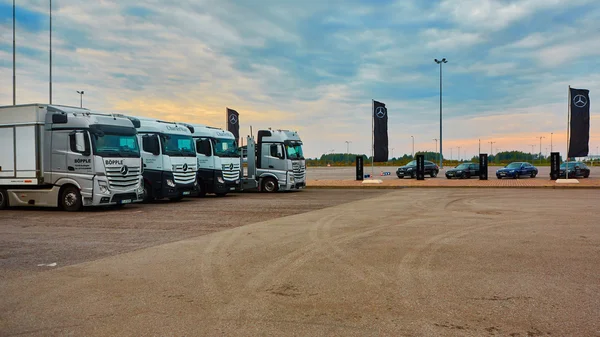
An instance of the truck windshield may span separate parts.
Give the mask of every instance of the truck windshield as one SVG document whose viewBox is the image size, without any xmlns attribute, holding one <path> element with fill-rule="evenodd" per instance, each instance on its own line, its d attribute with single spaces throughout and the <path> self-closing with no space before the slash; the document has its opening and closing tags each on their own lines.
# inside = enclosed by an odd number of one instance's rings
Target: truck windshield
<svg viewBox="0 0 600 337">
<path fill-rule="evenodd" d="M 214 140 L 213 138 L 214 155 L 220 157 L 228 157 L 239 158 L 240 156 L 235 139 L 215 138 Z"/>
<path fill-rule="evenodd" d="M 161 137 L 163 152 L 166 155 L 172 156 L 191 157 L 196 157 L 194 142 L 193 138 L 190 136 L 182 135 L 166 134 L 162 134 Z"/>
<path fill-rule="evenodd" d="M 288 158 L 289 159 L 304 159 L 302 147 L 302 143 L 296 142 L 292 143 L 286 143 L 286 150 Z"/>
<path fill-rule="evenodd" d="M 94 153 L 103 157 L 139 157 L 140 155 L 137 139 L 135 135 L 103 134 L 105 135 L 94 135 Z"/>
<path fill-rule="evenodd" d="M 104 157 L 140 157 L 140 152 L 136 135 L 136 132 L 134 128 L 111 125 L 102 125 L 96 124 L 89 127 L 92 140 L 92 147 L 95 154 Z"/>
</svg>

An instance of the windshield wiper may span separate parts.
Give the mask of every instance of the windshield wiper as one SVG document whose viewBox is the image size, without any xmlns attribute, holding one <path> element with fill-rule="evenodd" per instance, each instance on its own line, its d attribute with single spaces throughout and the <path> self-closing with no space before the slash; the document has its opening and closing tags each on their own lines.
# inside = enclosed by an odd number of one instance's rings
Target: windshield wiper
<svg viewBox="0 0 600 337">
<path fill-rule="evenodd" d="M 122 153 L 120 151 L 112 149 L 104 149 L 102 150 L 98 150 L 99 153 L 110 153 L 109 156 L 110 156 L 114 155 L 112 153 L 120 157 L 123 157 Z"/>
</svg>

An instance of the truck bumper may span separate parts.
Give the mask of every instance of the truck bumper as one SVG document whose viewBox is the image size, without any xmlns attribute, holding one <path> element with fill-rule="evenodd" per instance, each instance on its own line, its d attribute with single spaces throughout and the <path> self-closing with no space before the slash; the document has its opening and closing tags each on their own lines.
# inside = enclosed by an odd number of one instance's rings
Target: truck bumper
<svg viewBox="0 0 600 337">
<path fill-rule="evenodd" d="M 163 185 L 162 195 L 166 198 L 173 198 L 193 196 L 197 195 L 197 183 L 185 184 L 178 184 L 174 187 L 170 187 L 165 183 Z"/>
<path fill-rule="evenodd" d="M 140 202 L 143 200 L 143 188 L 135 188 L 123 190 L 117 189 L 111 189 L 106 193 L 102 193 L 99 184 L 98 180 L 95 180 L 93 190 L 90 196 L 86 196 L 83 192 L 82 194 L 84 206 L 105 206 L 125 204 Z M 109 182 L 103 181 L 106 186 Z"/>
<path fill-rule="evenodd" d="M 217 182 L 215 183 L 214 190 L 216 194 L 225 194 L 231 192 L 235 192 L 240 190 L 240 181 L 238 180 L 237 182 L 233 181 L 225 181 L 225 183 L 221 183 Z"/>
</svg>

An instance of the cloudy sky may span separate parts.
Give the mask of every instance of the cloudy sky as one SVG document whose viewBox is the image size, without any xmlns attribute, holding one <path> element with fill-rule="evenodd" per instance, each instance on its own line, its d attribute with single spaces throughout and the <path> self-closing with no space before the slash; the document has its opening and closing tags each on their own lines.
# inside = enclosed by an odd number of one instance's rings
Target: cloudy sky
<svg viewBox="0 0 600 337">
<path fill-rule="evenodd" d="M 78 90 L 84 90 L 84 107 L 105 112 L 117 112 L 225 127 L 225 107 L 240 111 L 241 134 L 247 135 L 251 124 L 255 130 L 268 127 L 298 130 L 304 139 L 306 155 L 314 157 L 329 151 L 346 152 L 346 141 L 351 141 L 350 152 L 371 154 L 371 99 L 382 101 L 388 106 L 390 148 L 394 148 L 394 155 L 411 152 L 411 135 L 415 136 L 415 150 L 435 150 L 435 138 L 439 138 L 439 67 L 432 60 L 444 57 L 450 61 L 444 67 L 444 156 L 456 158 L 458 147 L 469 156 L 476 155 L 479 138 L 486 153 L 494 140 L 494 150 L 539 151 L 539 136 L 543 136 L 542 153 L 549 149 L 551 132 L 556 150 L 565 151 L 568 86 L 590 89 L 592 114 L 590 147 L 594 155 L 600 143 L 600 58 L 600 3 L 596 0 L 327 0 L 207 0 L 89 1 L 53 0 L 53 103 L 79 106 Z M 17 0 L 17 104 L 48 102 L 48 0 Z M 12 105 L 12 0 L 0 0 L 0 105 Z"/>
</svg>

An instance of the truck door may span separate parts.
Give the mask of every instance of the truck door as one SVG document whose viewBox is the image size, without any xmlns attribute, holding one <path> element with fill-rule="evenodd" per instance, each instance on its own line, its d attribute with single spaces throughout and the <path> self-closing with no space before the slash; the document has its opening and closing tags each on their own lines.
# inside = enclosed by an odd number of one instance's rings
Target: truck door
<svg viewBox="0 0 600 337">
<path fill-rule="evenodd" d="M 144 179 L 150 182 L 153 187 L 162 183 L 162 175 L 163 165 L 161 156 L 160 137 L 156 134 L 138 134 L 138 139 L 140 140 L 140 144 L 143 169 L 143 175 Z"/>
<path fill-rule="evenodd" d="M 93 187 L 94 165 L 92 158 L 90 138 L 88 132 L 83 130 L 77 130 L 69 132 L 68 141 L 68 148 L 66 161 L 67 167 L 67 173 L 69 177 L 77 181 L 81 187 L 82 194 L 91 196 Z"/>
<path fill-rule="evenodd" d="M 67 155 L 69 143 L 69 131 L 63 130 L 53 130 L 51 138 L 51 183 L 55 183 L 62 178 L 67 177 Z"/>
<path fill-rule="evenodd" d="M 204 170 L 210 170 L 211 172 L 215 170 L 215 162 L 213 154 L 214 153 L 212 141 L 208 138 L 202 137 L 197 139 L 196 138 L 197 161 L 198 168 Z"/>
<path fill-rule="evenodd" d="M 270 169 L 282 171 L 286 171 L 284 145 L 279 143 L 269 144 L 268 161 L 268 168 Z"/>
</svg>

